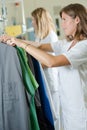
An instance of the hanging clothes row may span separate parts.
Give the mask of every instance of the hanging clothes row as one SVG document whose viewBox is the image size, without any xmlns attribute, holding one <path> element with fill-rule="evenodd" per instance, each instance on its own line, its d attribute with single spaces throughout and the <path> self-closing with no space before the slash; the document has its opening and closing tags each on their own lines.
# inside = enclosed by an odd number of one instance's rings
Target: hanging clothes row
<svg viewBox="0 0 87 130">
<path fill-rule="evenodd" d="M 27 53 L 28 59 L 28 63 L 30 60 L 29 66 L 34 73 L 32 74 L 34 74 L 37 81 L 39 85 L 38 92 L 36 92 L 35 97 L 36 107 L 38 119 L 39 121 L 40 129 L 42 130 L 46 129 L 44 130 L 60 130 L 60 120 L 59 111 L 59 102 L 57 102 L 58 105 L 53 104 L 55 103 L 54 102 L 52 95 L 50 91 L 50 86 L 49 86 L 45 76 L 44 72 L 40 63 L 31 56 L 28 54 Z M 58 89 L 56 92 L 55 90 L 53 97 L 54 95 L 55 101 L 57 98 L 57 101 L 59 101 L 58 97 L 59 93 Z M 32 63 L 30 66 L 31 61 Z M 33 70 L 32 68 L 33 65 Z M 57 108 L 56 106 L 57 106 L 58 106 Z"/>
<path fill-rule="evenodd" d="M 0 43 L 0 130 L 20 130 L 18 129 L 25 130 L 51 130 L 56 130 L 55 127 L 56 116 L 55 112 L 50 93 L 49 88 L 46 81 L 42 68 L 38 61 L 36 61 L 33 57 L 28 54 L 21 48 L 15 47 L 15 48 L 2 43 Z"/>
<path fill-rule="evenodd" d="M 21 67 L 23 80 L 25 87 L 26 91 L 31 95 L 29 104 L 30 108 L 30 116 L 31 130 L 40 130 L 39 127 L 38 121 L 37 118 L 35 106 L 34 101 L 35 91 L 38 87 L 38 85 L 30 69 L 29 68 L 29 67 L 27 63 L 27 58 L 26 53 L 22 48 L 16 47 L 17 52 L 19 59 Z"/>
<path fill-rule="evenodd" d="M 39 103 L 42 108 L 38 110 L 41 110 L 41 112 L 42 113 L 37 113 L 40 112 L 40 111 L 38 111 L 37 102 L 36 103 L 37 115 L 40 127 L 41 130 L 43 130 L 45 128 L 47 130 L 54 130 L 54 123 L 52 114 L 51 109 L 50 103 L 47 92 L 45 88 L 46 88 L 46 80 L 44 79 L 44 75 L 42 74 L 41 67 L 38 61 L 36 61 L 33 57 L 32 59 L 33 63 L 33 67 L 37 82 L 39 83 L 39 94 L 37 90 L 36 95 L 35 97 L 36 97 L 40 95 L 39 102 Z M 21 48 L 16 47 L 20 61 L 23 75 L 24 83 L 26 82 L 24 81 L 29 82 L 28 80 L 29 80 L 27 76 L 28 71 L 30 71 L 31 72 L 29 68 L 31 67 L 26 64 L 30 62 L 28 61 L 31 61 L 29 57 L 29 54 L 28 56 L 29 60 L 27 60 L 26 54 L 24 50 Z M 31 86 L 30 89 L 34 87 L 32 86 L 29 84 L 31 83 L 27 84 L 27 88 L 29 86 Z M 32 122 L 31 120 L 31 125 L 34 120 L 35 120 L 35 116 L 34 116 Z M 37 129 L 35 130 L 39 129 L 35 127 L 34 129 L 32 125 L 32 127 L 34 130 Z M 33 99 L 34 95 L 34 94 L 31 94 Z M 37 98 L 35 98 L 35 100 L 36 101 L 38 101 Z M 33 104 L 33 108 L 34 108 L 34 104 Z M 30 102 L 31 105 L 32 103 L 32 102 Z M 35 86 L 37 84 L 33 85 Z M 31 107 L 30 105 L 30 110 L 31 108 Z M 35 115 L 36 113 L 33 114 Z M 42 117 L 42 122 L 41 120 Z M 26 84 L 24 85 L 26 86 Z M 40 78 L 37 78 L 38 77 Z M 32 78 L 31 79 L 32 81 Z M 34 103 L 34 100 L 33 102 Z M 43 116 L 44 115 L 46 116 Z"/>
</svg>

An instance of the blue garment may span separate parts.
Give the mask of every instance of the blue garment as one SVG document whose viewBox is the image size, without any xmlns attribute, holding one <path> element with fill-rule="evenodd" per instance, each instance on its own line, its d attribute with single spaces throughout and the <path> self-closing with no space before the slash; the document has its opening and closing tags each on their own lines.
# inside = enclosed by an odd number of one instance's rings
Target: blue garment
<svg viewBox="0 0 87 130">
<path fill-rule="evenodd" d="M 46 89 L 46 84 L 42 71 L 43 71 L 38 61 L 37 61 L 33 58 L 32 57 L 33 61 L 33 62 L 35 70 L 36 75 L 36 79 L 39 85 L 39 88 L 38 88 L 40 96 L 42 108 L 46 117 L 53 127 L 54 129 L 54 123 L 52 114 L 50 105 L 48 95 Z"/>
</svg>

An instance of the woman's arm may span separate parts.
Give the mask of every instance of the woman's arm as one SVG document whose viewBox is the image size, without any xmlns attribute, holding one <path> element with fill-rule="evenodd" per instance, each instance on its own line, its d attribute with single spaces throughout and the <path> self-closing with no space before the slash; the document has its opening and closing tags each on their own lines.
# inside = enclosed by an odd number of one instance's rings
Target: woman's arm
<svg viewBox="0 0 87 130">
<path fill-rule="evenodd" d="M 38 48 L 47 52 L 53 52 L 53 50 L 50 43 L 46 43 L 48 44 L 41 44 Z"/>
<path fill-rule="evenodd" d="M 14 42 L 14 40 L 18 41 L 22 43 L 23 42 L 27 44 L 30 44 L 36 47 L 37 47 L 42 50 L 50 52 L 53 52 L 52 48 L 50 43 L 44 44 L 42 44 L 38 42 L 29 41 L 15 38 L 7 35 L 4 35 L 0 36 L 0 41 L 6 43 L 10 45 L 10 44 L 15 45 L 11 42 Z"/>
<path fill-rule="evenodd" d="M 44 44 L 43 44 L 36 42 L 23 40 L 21 41 L 28 43 L 26 44 L 31 44 L 32 45 L 39 48 L 39 49 L 49 52 L 53 52 L 52 48 L 50 43 Z"/>
<path fill-rule="evenodd" d="M 9 38 L 5 37 L 3 41 L 8 43 L 10 45 L 14 45 L 14 44 L 18 46 L 23 48 L 24 49 L 31 55 L 35 58 L 41 63 L 47 66 L 48 67 L 55 67 L 59 66 L 70 65 L 70 63 L 66 57 L 64 55 L 54 56 L 50 54 L 49 54 L 46 52 L 42 50 L 41 49 L 40 47 L 38 48 L 34 46 L 31 45 L 31 40 L 29 43 L 26 43 L 26 42 L 19 39 L 13 38 Z M 51 49 L 49 44 L 48 47 L 49 49 L 50 47 L 49 51 Z M 33 43 L 35 44 L 35 42 L 32 42 Z"/>
<path fill-rule="evenodd" d="M 21 41 L 17 39 L 14 41 L 12 42 L 15 42 L 16 45 L 23 48 L 24 49 L 31 55 L 35 58 L 41 63 L 47 66 L 48 67 L 55 67 L 59 66 L 70 65 L 70 63 L 66 57 L 64 55 L 54 56 L 45 52 L 42 50 L 31 45 L 24 42 L 19 42 Z"/>
</svg>

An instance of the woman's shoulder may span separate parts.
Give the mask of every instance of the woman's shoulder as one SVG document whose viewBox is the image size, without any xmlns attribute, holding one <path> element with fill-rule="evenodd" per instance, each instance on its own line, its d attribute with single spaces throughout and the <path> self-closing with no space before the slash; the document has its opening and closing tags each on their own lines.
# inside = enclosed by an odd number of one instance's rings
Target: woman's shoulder
<svg viewBox="0 0 87 130">
<path fill-rule="evenodd" d="M 77 45 L 80 46 L 87 46 L 87 39 L 86 39 L 79 41 Z"/>
<path fill-rule="evenodd" d="M 52 29 L 49 34 L 48 34 L 46 38 L 50 40 L 51 42 L 55 42 L 58 41 L 58 37 L 56 33 L 56 31 L 55 33 Z"/>
<path fill-rule="evenodd" d="M 58 40 L 58 38 L 57 33 L 54 31 L 52 29 L 48 35 L 54 37 L 52 36 L 57 37 Z"/>
</svg>

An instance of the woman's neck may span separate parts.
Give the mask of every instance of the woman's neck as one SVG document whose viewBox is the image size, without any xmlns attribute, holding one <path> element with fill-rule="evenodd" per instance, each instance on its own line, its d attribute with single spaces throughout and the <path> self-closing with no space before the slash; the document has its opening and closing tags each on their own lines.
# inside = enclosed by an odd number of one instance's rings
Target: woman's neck
<svg viewBox="0 0 87 130">
<path fill-rule="evenodd" d="M 74 46 L 76 45 L 78 41 L 77 40 L 73 40 L 69 48 L 67 49 L 69 50 Z"/>
</svg>

